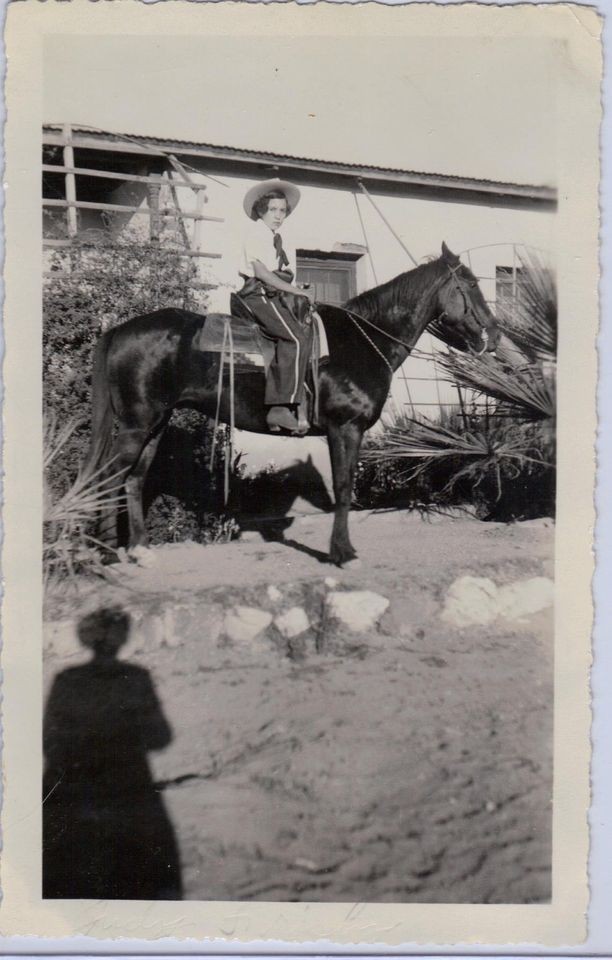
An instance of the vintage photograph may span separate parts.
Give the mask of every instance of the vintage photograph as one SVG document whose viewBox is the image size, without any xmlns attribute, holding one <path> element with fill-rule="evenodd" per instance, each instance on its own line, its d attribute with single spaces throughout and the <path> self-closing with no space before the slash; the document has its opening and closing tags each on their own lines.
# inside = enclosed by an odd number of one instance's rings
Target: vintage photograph
<svg viewBox="0 0 612 960">
<path fill-rule="evenodd" d="M 370 96 L 369 41 L 330 40 L 307 52 L 304 41 L 230 40 L 57 37 L 44 47 L 46 121 L 42 131 L 43 335 L 46 482 L 45 565 L 47 592 L 43 891 L 46 897 L 544 903 L 551 896 L 552 680 L 557 304 L 555 281 L 555 50 L 552 44 L 417 38 L 408 45 L 386 38 L 375 54 L 393 101 L 384 111 Z M 453 70 L 477 57 L 480 73 Z M 231 63 L 241 68 L 214 85 Z M 455 152 L 452 129 L 463 132 Z"/>
<path fill-rule="evenodd" d="M 110 30 L 47 32 L 41 40 L 40 206 L 43 532 L 41 895 L 42 901 L 228 901 L 299 904 L 552 905 L 553 891 L 556 686 L 556 540 L 559 517 L 557 361 L 567 319 L 558 307 L 559 264 L 567 238 L 559 180 L 566 147 L 560 128 L 568 50 L 549 30 L 461 29 L 439 17 L 437 30 L 370 35 L 352 28 L 351 11 L 342 7 L 337 30 L 308 28 L 214 32 L 201 17 L 200 30 L 120 30 L 117 10 Z"/>
</svg>

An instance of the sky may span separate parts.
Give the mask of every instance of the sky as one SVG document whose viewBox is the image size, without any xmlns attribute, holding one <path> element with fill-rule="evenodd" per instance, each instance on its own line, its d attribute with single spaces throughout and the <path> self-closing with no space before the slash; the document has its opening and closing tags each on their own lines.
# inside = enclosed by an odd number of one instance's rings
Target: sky
<svg viewBox="0 0 612 960">
<path fill-rule="evenodd" d="M 306 157 L 532 184 L 555 183 L 556 76 L 562 67 L 561 48 L 545 39 L 410 37 L 324 37 L 86 36 L 48 36 L 44 56 L 44 121 L 88 124 L 113 131 L 264 150 Z"/>
</svg>

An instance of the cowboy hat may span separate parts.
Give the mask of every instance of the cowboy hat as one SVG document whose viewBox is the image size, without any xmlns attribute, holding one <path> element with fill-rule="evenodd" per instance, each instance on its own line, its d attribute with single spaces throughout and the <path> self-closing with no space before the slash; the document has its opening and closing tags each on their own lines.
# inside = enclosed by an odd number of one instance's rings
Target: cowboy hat
<svg viewBox="0 0 612 960">
<path fill-rule="evenodd" d="M 276 190 L 282 191 L 285 195 L 290 213 L 294 210 L 300 199 L 300 191 L 296 186 L 284 180 L 277 178 L 273 178 L 259 183 L 250 188 L 246 194 L 243 203 L 243 207 L 247 216 L 253 220 L 258 220 L 257 214 L 254 211 L 254 207 L 257 201 L 267 193 Z"/>
</svg>

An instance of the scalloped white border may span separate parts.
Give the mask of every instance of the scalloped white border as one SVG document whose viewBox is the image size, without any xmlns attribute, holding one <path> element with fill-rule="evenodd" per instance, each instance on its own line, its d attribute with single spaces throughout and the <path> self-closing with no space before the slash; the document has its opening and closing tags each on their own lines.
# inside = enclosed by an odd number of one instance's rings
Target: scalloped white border
<svg viewBox="0 0 612 960">
<path fill-rule="evenodd" d="M 589 691 L 594 463 L 598 255 L 598 146 L 600 61 L 599 20 L 592 9 L 554 4 L 550 6 L 416 5 L 385 7 L 376 3 L 315 5 L 226 3 L 197 4 L 174 1 L 144 5 L 136 0 L 104 5 L 83 0 L 42 4 L 33 2 L 9 5 L 6 38 L 8 53 L 6 153 L 6 228 L 7 238 L 5 324 L 5 515 L 4 696 L 5 794 L 2 818 L 3 834 L 1 932 L 53 938 L 81 935 L 102 939 L 137 938 L 148 941 L 163 937 L 201 941 L 231 943 L 276 941 L 369 946 L 379 950 L 402 944 L 577 944 L 586 936 L 589 775 Z M 557 536 L 557 609 L 554 842 L 554 892 L 552 904 L 523 906 L 412 904 L 327 904 L 79 902 L 40 900 L 41 639 L 40 528 L 41 524 L 40 385 L 40 237 L 39 168 L 42 74 L 41 42 L 45 33 L 128 33 L 160 35 L 185 33 L 282 35 L 288 33 L 347 35 L 432 33 L 441 29 L 459 35 L 558 35 L 567 46 L 567 70 L 562 78 L 564 113 L 559 122 L 559 222 L 567 243 L 559 258 L 559 292 L 563 325 L 559 363 L 559 488 Z"/>
</svg>

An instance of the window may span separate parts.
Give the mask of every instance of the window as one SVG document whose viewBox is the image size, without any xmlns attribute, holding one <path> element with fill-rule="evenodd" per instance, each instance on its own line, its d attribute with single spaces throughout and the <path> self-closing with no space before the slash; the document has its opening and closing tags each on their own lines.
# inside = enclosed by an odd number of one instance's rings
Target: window
<svg viewBox="0 0 612 960">
<path fill-rule="evenodd" d="M 316 299 L 321 302 L 339 305 L 356 295 L 356 272 L 355 265 L 361 254 L 297 250 L 297 282 L 301 284 L 310 284 L 314 289 Z"/>
<path fill-rule="evenodd" d="M 523 268 L 508 266 L 496 266 L 496 302 L 499 304 L 509 304 L 520 301 L 522 292 L 525 281 Z"/>
</svg>

